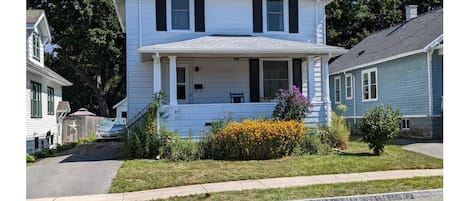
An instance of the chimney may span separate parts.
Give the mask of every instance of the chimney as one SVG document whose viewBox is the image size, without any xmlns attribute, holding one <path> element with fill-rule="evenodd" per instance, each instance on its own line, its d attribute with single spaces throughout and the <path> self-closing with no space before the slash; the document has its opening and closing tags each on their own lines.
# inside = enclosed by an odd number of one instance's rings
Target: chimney
<svg viewBox="0 0 469 201">
<path fill-rule="evenodd" d="M 408 5 L 405 7 L 406 17 L 406 21 L 408 21 L 412 19 L 417 17 L 418 16 L 417 9 L 418 6 L 416 5 Z"/>
</svg>

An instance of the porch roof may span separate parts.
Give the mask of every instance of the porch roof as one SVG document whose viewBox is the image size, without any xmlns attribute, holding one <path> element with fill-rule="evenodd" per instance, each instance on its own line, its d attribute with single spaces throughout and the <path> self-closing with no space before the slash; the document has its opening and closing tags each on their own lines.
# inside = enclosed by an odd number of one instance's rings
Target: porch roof
<svg viewBox="0 0 469 201">
<path fill-rule="evenodd" d="M 340 47 L 317 44 L 312 43 L 278 39 L 256 36 L 252 36 L 246 35 L 242 36 L 224 35 L 213 35 L 211 36 L 205 36 L 193 39 L 183 41 L 152 45 L 139 48 L 137 52 L 144 53 L 173 54 L 279 54 L 303 54 L 307 55 L 316 54 L 331 54 L 331 56 L 336 56 L 347 52 L 347 50 Z"/>
</svg>

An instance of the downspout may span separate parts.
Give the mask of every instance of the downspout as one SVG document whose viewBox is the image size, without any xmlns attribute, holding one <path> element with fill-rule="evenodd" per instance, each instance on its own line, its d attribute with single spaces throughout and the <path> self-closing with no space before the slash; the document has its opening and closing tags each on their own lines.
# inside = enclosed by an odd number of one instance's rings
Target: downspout
<svg viewBox="0 0 469 201">
<path fill-rule="evenodd" d="M 427 51 L 427 62 L 428 80 L 427 78 L 428 84 L 428 92 L 429 110 L 429 117 L 431 117 L 432 116 L 433 100 L 432 80 L 432 57 L 434 50 L 432 48 Z"/>
<path fill-rule="evenodd" d="M 139 35 L 139 48 L 143 47 L 142 46 L 142 19 L 141 15 L 142 7 L 142 0 L 139 0 L 138 9 L 138 19 Z"/>
</svg>

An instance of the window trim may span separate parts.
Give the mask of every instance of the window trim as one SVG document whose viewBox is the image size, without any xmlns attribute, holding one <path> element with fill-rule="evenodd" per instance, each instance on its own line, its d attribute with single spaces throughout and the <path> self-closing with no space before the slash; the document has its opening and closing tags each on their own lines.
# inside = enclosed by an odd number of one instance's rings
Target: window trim
<svg viewBox="0 0 469 201">
<path fill-rule="evenodd" d="M 34 81 L 30 81 L 31 84 L 30 89 L 30 100 L 31 98 L 30 117 L 33 118 L 42 118 L 42 85 L 39 83 Z M 35 100 L 33 100 L 35 91 L 37 94 L 38 93 L 39 100 L 37 101 L 38 103 L 34 103 Z M 33 108 L 35 104 L 37 104 L 38 111 L 37 115 L 35 112 L 34 108 Z M 36 84 L 39 88 L 39 91 L 37 92 L 35 90 L 35 86 Z"/>
<path fill-rule="evenodd" d="M 195 32 L 195 22 L 194 24 L 195 16 L 195 8 L 194 1 L 192 0 L 188 0 L 189 2 L 189 29 L 173 29 L 172 20 L 172 0 L 167 0 L 166 6 L 167 12 L 167 30 L 173 32 Z"/>
<path fill-rule="evenodd" d="M 341 98 L 342 93 L 341 84 L 341 76 L 335 76 L 334 79 L 334 103 L 337 104 L 341 104 L 342 96 Z M 339 93 L 339 99 L 337 102 L 337 90 Z M 339 86 L 337 89 L 337 79 L 339 81 L 338 84 L 339 82 Z"/>
<path fill-rule="evenodd" d="M 372 68 L 364 70 L 361 71 L 361 90 L 362 102 L 367 102 L 378 101 L 379 95 L 379 91 L 378 82 L 379 84 L 378 77 L 378 72 L 376 67 L 374 68 Z M 371 98 L 371 72 L 375 72 L 376 80 L 376 98 Z M 367 99 L 365 99 L 364 94 L 364 89 L 363 91 L 364 86 L 363 82 L 365 74 L 367 77 L 368 75 L 369 85 L 369 93 L 370 91 L 369 98 Z"/>
<path fill-rule="evenodd" d="M 263 58 L 259 59 L 259 97 L 264 97 L 264 61 L 287 61 L 288 63 L 288 86 L 290 89 L 293 85 L 293 59 L 291 58 Z"/>
<path fill-rule="evenodd" d="M 264 5 L 262 9 L 263 9 L 263 33 L 285 34 L 289 34 L 289 9 L 288 0 L 282 0 L 283 2 L 283 20 L 284 22 L 283 31 L 269 31 L 268 28 L 268 22 L 267 17 L 268 19 L 267 8 L 267 1 L 269 0 L 263 0 L 263 5 Z"/>
<path fill-rule="evenodd" d="M 54 115 L 55 113 L 55 91 L 53 87 L 48 86 L 47 89 L 47 107 L 48 115 Z"/>
<path fill-rule="evenodd" d="M 32 53 L 32 58 L 39 62 L 41 61 L 40 56 L 41 58 L 41 42 L 39 32 L 38 34 L 35 30 L 32 35 L 32 48 L 33 52 Z M 37 52 L 38 55 L 36 55 L 36 50 Z"/>
<path fill-rule="evenodd" d="M 346 100 L 353 100 L 354 96 L 354 82 L 353 75 L 351 73 L 347 73 L 349 74 L 346 74 L 345 79 L 345 94 Z M 350 78 L 350 86 L 348 86 L 347 85 L 347 79 Z M 348 96 L 348 92 L 349 88 L 350 87 L 350 92 L 351 90 L 350 95 L 352 96 Z"/>
</svg>

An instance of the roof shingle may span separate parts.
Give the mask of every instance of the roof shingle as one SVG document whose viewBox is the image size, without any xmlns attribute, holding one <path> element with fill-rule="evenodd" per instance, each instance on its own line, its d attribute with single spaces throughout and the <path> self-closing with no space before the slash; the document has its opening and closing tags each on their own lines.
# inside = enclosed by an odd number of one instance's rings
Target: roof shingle
<svg viewBox="0 0 469 201">
<path fill-rule="evenodd" d="M 28 9 L 26 13 L 26 23 L 29 24 L 34 24 L 38 21 L 39 17 L 43 14 L 44 10 L 40 9 Z"/>
</svg>

